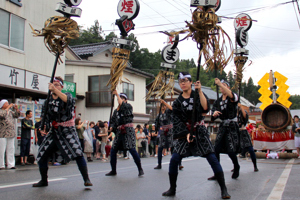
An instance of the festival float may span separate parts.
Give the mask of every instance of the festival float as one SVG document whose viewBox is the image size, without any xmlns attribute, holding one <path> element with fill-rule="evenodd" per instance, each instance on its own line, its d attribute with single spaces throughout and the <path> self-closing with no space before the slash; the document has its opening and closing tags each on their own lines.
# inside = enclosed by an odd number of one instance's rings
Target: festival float
<svg viewBox="0 0 300 200">
<path fill-rule="evenodd" d="M 294 135 L 291 130 L 292 120 L 291 114 L 289 109 L 292 103 L 288 100 L 291 95 L 286 90 L 290 87 L 285 84 L 288 78 L 277 72 L 270 71 L 270 73 L 266 73 L 258 83 L 261 87 L 258 92 L 262 95 L 259 99 L 263 104 L 259 107 L 262 111 L 261 117 L 262 125 L 256 129 L 252 131 L 253 145 L 255 150 L 260 151 L 267 151 L 267 153 L 261 152 L 257 152 L 256 154 L 258 158 L 296 158 L 299 156 L 295 153 L 283 153 L 287 150 L 291 150 L 295 149 L 294 142 Z M 270 151 L 283 151 L 280 153 L 270 153 Z M 271 94 L 273 99 L 269 98 Z"/>
</svg>

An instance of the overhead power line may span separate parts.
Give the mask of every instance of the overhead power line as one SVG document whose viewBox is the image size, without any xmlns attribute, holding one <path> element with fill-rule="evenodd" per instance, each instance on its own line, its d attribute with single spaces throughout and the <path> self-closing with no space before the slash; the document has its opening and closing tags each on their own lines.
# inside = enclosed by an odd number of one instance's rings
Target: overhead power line
<svg viewBox="0 0 300 200">
<path fill-rule="evenodd" d="M 152 10 L 161 16 L 172 24 L 173 24 L 177 27 L 179 28 L 179 27 L 168 19 L 162 15 L 157 11 L 144 2 L 144 1 L 141 0 L 142 3 L 143 1 L 143 4 L 144 4 L 150 8 Z"/>
<path fill-rule="evenodd" d="M 294 9 L 296 16 L 296 17 L 298 24 L 300 30 L 300 24 L 298 15 L 296 9 L 295 4 L 297 4 L 298 5 L 296 0 L 293 0 L 294 3 L 293 4 Z M 299 11 L 299 6 L 298 9 Z"/>
</svg>

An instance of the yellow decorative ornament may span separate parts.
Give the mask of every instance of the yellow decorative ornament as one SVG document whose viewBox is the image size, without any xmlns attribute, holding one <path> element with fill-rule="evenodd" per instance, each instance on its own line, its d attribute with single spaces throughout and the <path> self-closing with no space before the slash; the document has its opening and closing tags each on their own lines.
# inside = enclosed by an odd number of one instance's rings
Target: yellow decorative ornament
<svg viewBox="0 0 300 200">
<path fill-rule="evenodd" d="M 43 36 L 45 45 L 48 50 L 55 55 L 58 53 L 60 55 L 64 53 L 64 49 L 69 43 L 71 39 L 75 39 L 79 37 L 79 29 L 76 21 L 72 20 L 72 19 L 60 16 L 53 16 L 46 20 L 45 25 L 44 23 L 44 28 L 41 30 L 34 29 L 30 24 L 30 26 L 33 32 L 34 36 Z M 59 58 L 60 62 L 62 62 L 63 61 Z"/>
<path fill-rule="evenodd" d="M 269 73 L 266 73 L 260 80 L 258 83 L 261 87 L 258 91 L 261 95 L 262 96 L 258 99 L 262 102 L 262 105 L 260 107 L 261 110 L 263 110 L 269 105 L 272 103 L 272 99 L 270 98 L 269 98 L 272 93 L 269 89 L 269 85 L 270 85 L 268 81 L 269 79 Z"/>
<path fill-rule="evenodd" d="M 279 96 L 280 97 L 276 100 L 280 103 L 286 107 L 288 108 L 293 104 L 288 100 L 290 96 L 290 95 L 291 94 L 287 93 L 287 89 L 290 87 L 285 84 L 288 79 L 288 78 L 277 72 L 275 72 L 274 75 L 277 80 L 276 83 L 275 83 L 278 88 L 276 92 Z"/>
</svg>

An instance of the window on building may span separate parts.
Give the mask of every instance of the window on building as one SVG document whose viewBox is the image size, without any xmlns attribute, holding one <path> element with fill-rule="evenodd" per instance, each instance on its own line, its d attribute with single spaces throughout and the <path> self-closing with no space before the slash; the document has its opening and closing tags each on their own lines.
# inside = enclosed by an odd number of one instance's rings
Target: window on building
<svg viewBox="0 0 300 200">
<path fill-rule="evenodd" d="M 0 9 L 0 28 L 1 26 L 0 33 L 0 44 L 2 44 L 6 46 L 21 50 L 23 51 L 24 49 L 24 38 L 25 24 L 25 20 L 15 15 Z"/>
<path fill-rule="evenodd" d="M 64 81 L 73 82 L 74 82 L 74 74 L 65 74 L 65 78 Z"/>
<path fill-rule="evenodd" d="M 89 76 L 88 79 L 88 92 L 86 92 L 86 107 L 107 107 L 111 106 L 111 93 L 110 89 L 106 85 L 110 78 L 110 75 L 100 75 L 98 76 Z"/>
<path fill-rule="evenodd" d="M 124 81 L 123 86 L 123 93 L 127 93 L 126 94 L 128 98 L 128 100 L 134 101 L 134 85 L 129 83 L 125 83 Z"/>
</svg>

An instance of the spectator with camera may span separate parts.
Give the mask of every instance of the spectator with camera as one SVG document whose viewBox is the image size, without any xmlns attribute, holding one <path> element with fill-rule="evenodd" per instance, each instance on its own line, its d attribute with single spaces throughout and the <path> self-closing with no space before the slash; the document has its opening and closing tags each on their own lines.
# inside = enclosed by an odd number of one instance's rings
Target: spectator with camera
<svg viewBox="0 0 300 200">
<path fill-rule="evenodd" d="M 9 104 L 7 100 L 4 99 L 0 101 L 0 170 L 5 168 L 5 163 L 4 158 L 6 152 L 6 158 L 7 168 L 10 169 L 16 169 L 15 166 L 15 149 L 14 145 L 16 133 L 15 130 L 14 118 L 18 118 L 20 116 L 20 112 L 17 105 L 11 104 Z"/>
</svg>

